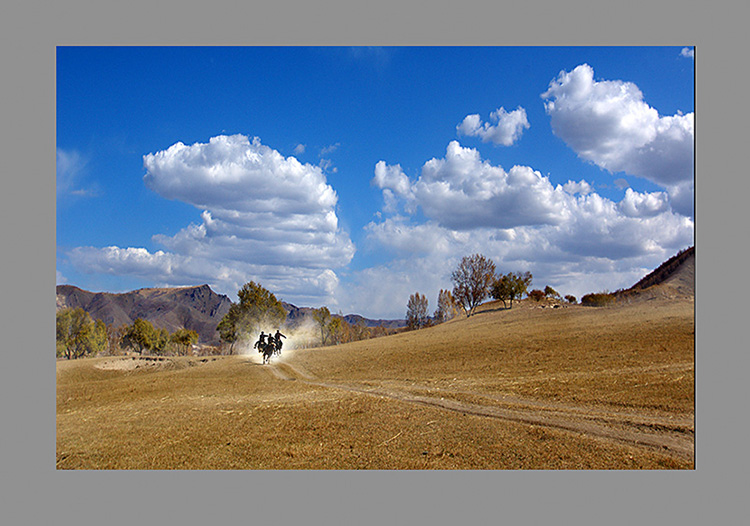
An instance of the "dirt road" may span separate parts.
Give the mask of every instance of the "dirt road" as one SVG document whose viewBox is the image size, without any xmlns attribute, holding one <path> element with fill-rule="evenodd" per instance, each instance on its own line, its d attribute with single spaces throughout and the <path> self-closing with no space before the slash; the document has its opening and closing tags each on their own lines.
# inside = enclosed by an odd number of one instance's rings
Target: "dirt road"
<svg viewBox="0 0 750 526">
<path fill-rule="evenodd" d="M 437 389 L 406 382 L 357 382 L 335 383 L 318 378 L 300 366 L 285 362 L 268 365 L 268 371 L 280 380 L 285 381 L 297 380 L 311 385 L 440 408 L 444 410 L 562 430 L 606 441 L 640 447 L 690 461 L 694 460 L 694 416 L 680 416 L 616 410 L 595 406 L 558 403 L 503 394 L 492 395 L 463 389 Z M 689 367 L 693 364 L 678 364 L 672 367 Z"/>
</svg>

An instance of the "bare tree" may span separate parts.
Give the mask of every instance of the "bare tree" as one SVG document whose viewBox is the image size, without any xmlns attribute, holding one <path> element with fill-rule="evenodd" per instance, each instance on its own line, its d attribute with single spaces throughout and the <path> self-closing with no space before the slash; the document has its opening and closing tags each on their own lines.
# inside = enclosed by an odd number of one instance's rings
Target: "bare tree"
<svg viewBox="0 0 750 526">
<path fill-rule="evenodd" d="M 435 323 L 442 323 L 454 317 L 456 313 L 455 301 L 450 291 L 441 289 L 438 295 L 438 299 L 437 308 L 434 314 Z"/>
<path fill-rule="evenodd" d="M 414 329 L 419 329 L 427 325 L 428 319 L 427 310 L 428 312 L 428 301 L 426 297 L 418 292 L 411 295 L 408 302 L 406 317 L 407 327 Z"/>
<path fill-rule="evenodd" d="M 472 314 L 476 307 L 488 296 L 495 277 L 496 266 L 492 260 L 480 254 L 463 257 L 457 269 L 452 273 L 451 277 L 454 283 L 453 296 L 456 302 L 463 307 L 468 317 Z"/>
</svg>

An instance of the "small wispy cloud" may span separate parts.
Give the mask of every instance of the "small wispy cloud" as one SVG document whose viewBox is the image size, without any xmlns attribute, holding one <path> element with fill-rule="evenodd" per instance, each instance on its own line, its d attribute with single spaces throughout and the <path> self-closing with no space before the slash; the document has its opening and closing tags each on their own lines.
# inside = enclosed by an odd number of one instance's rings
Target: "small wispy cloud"
<svg viewBox="0 0 750 526">
<path fill-rule="evenodd" d="M 623 178 L 619 178 L 614 180 L 614 182 L 615 186 L 621 190 L 623 190 L 630 187 L 628 186 L 630 186 L 627 180 Z"/>
<path fill-rule="evenodd" d="M 477 114 L 473 114 L 467 115 L 464 119 L 457 127 L 457 131 L 460 135 L 481 137 L 483 142 L 492 142 L 497 145 L 509 146 L 515 143 L 521 136 L 524 130 L 530 128 L 525 109 L 519 106 L 516 110 L 507 113 L 503 106 L 490 114 L 490 120 L 495 123 L 494 125 L 489 122 L 482 122 L 481 117 Z"/>
<path fill-rule="evenodd" d="M 67 151 L 57 147 L 56 156 L 56 182 L 58 195 L 71 192 L 79 180 L 86 165 L 86 160 L 76 151 Z"/>
<path fill-rule="evenodd" d="M 58 197 L 66 196 L 91 197 L 98 195 L 98 188 L 95 183 L 84 185 L 88 160 L 77 151 L 73 150 L 68 151 L 57 147 L 56 154 L 56 193 Z"/>
<path fill-rule="evenodd" d="M 694 48 L 690 47 L 683 47 L 680 53 L 680 56 L 688 58 L 694 59 Z"/>
<path fill-rule="evenodd" d="M 337 173 L 338 169 L 338 168 L 334 166 L 332 161 L 330 159 L 322 158 L 319 163 L 319 167 L 324 171 L 332 173 Z"/>
<path fill-rule="evenodd" d="M 295 155 L 300 155 L 304 153 L 307 145 L 299 143 L 296 147 L 295 147 L 293 151 Z"/>
<path fill-rule="evenodd" d="M 320 150 L 320 154 L 319 154 L 321 157 L 337 150 L 340 146 L 340 142 L 337 142 L 337 143 L 324 147 Z"/>
<path fill-rule="evenodd" d="M 377 71 L 383 71 L 389 65 L 393 48 L 389 48 L 377 46 L 361 46 L 349 48 L 349 56 L 358 61 L 368 62 L 375 66 Z"/>
</svg>

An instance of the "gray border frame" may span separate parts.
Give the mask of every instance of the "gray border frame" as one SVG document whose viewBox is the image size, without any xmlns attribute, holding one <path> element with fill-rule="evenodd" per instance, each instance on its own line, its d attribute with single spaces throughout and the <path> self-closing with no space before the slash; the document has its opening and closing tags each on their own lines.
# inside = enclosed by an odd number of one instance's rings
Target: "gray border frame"
<svg viewBox="0 0 750 526">
<path fill-rule="evenodd" d="M 746 195 L 747 182 L 736 158 L 745 148 L 744 103 L 747 21 L 736 2 L 686 3 L 675 0 L 637 0 L 627 3 L 529 1 L 515 6 L 476 1 L 427 3 L 410 0 L 305 2 L 286 0 L 240 7 L 227 0 L 96 3 L 77 0 L 60 3 L 12 0 L 1 7 L 3 138 L 4 173 L 2 198 L 3 282 L 3 336 L 5 361 L 2 370 L 3 424 L 0 511 L 8 523 L 73 522 L 81 524 L 168 521 L 172 523 L 384 523 L 476 523 L 483 520 L 591 524 L 718 522 L 738 514 L 743 499 L 740 443 L 747 427 L 740 404 L 746 400 L 747 345 L 741 345 L 737 336 L 748 309 L 729 297 L 744 298 L 745 219 L 739 199 Z M 55 472 L 55 372 L 49 349 L 54 339 L 52 325 L 55 248 L 55 45 L 131 45 L 696 45 L 696 198 L 697 292 L 696 471 L 686 472 Z M 256 488 L 267 482 L 284 489 L 264 500 Z"/>
</svg>

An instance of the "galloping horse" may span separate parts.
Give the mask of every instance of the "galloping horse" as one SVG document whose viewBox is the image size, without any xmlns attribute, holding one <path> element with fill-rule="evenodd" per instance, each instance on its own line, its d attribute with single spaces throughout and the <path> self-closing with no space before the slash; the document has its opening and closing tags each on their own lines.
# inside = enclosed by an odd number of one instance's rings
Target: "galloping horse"
<svg viewBox="0 0 750 526">
<path fill-rule="evenodd" d="M 266 364 L 270 362 L 270 358 L 276 353 L 276 347 L 272 339 L 264 346 L 262 350 L 263 356 L 263 364 Z"/>
</svg>

